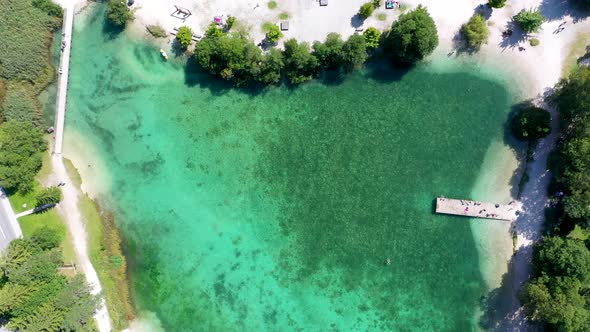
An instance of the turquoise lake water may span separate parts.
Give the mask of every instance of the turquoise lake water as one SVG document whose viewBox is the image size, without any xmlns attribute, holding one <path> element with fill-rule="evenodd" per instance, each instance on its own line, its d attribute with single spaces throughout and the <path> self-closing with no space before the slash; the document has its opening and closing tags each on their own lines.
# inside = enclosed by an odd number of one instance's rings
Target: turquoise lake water
<svg viewBox="0 0 590 332">
<path fill-rule="evenodd" d="M 424 66 L 404 73 L 383 69 L 356 73 L 335 84 L 310 83 L 294 89 L 273 88 L 257 93 L 233 89 L 204 74 L 187 73 L 181 60 L 163 62 L 155 45 L 123 34 L 115 38 L 104 33 L 101 9 L 77 18 L 72 51 L 67 127 L 83 134 L 99 153 L 111 177 L 111 192 L 102 199 L 113 210 L 127 245 L 134 299 L 140 311 L 153 313 L 167 331 L 258 331 L 323 330 L 471 331 L 479 302 L 486 291 L 471 230 L 465 219 L 433 215 L 435 196 L 468 197 L 479 174 L 485 154 L 492 141 L 501 137 L 512 97 L 503 85 L 484 77 L 477 69 L 467 66 L 457 73 L 437 73 Z"/>
</svg>

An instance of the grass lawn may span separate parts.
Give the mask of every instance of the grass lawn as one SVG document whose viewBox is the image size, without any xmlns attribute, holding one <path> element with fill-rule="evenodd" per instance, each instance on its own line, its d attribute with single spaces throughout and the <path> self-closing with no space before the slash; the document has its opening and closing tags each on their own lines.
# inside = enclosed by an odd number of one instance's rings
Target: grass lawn
<svg viewBox="0 0 590 332">
<path fill-rule="evenodd" d="M 34 214 L 19 218 L 18 221 L 21 227 L 24 237 L 29 237 L 38 229 L 45 226 L 58 231 L 62 240 L 61 241 L 60 247 L 63 251 L 64 263 L 68 264 L 75 261 L 76 258 L 73 246 L 68 234 L 65 224 L 62 222 L 61 218 L 55 210 L 51 210 L 38 214 Z"/>
</svg>

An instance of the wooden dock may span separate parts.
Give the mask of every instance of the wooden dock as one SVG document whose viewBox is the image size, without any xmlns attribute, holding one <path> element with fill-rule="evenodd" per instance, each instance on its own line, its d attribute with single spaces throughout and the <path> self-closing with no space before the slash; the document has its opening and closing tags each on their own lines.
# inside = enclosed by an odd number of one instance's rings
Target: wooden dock
<svg viewBox="0 0 590 332">
<path fill-rule="evenodd" d="M 474 218 L 480 218 L 512 221 L 516 220 L 521 206 L 519 202 L 514 201 L 507 204 L 503 204 L 483 202 L 468 200 L 453 199 L 449 198 L 439 197 L 436 200 L 436 213 L 471 217 Z"/>
</svg>

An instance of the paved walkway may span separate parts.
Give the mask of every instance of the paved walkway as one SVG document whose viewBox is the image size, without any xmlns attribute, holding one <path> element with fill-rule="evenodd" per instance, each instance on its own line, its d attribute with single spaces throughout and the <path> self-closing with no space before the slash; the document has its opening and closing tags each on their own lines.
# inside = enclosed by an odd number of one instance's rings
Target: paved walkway
<svg viewBox="0 0 590 332">
<path fill-rule="evenodd" d="M 65 125 L 65 118 L 69 72 L 70 55 L 71 47 L 71 40 L 73 28 L 74 8 L 74 3 L 68 3 L 64 9 L 64 21 L 62 39 L 62 49 L 60 61 L 57 95 L 57 101 L 55 125 L 55 137 L 53 154 L 62 154 L 64 129 Z"/>
<path fill-rule="evenodd" d="M 22 231 L 18 223 L 11 205 L 8 198 L 0 187 L 0 250 L 6 248 L 12 240 L 23 237 Z"/>
</svg>

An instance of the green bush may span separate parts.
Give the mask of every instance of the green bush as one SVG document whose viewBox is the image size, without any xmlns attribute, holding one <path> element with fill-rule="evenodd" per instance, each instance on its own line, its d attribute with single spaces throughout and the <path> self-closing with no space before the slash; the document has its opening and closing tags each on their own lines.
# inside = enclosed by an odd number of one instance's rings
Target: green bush
<svg viewBox="0 0 590 332">
<path fill-rule="evenodd" d="M 540 43 L 539 39 L 535 38 L 531 38 L 529 41 L 529 44 L 534 47 L 534 46 L 538 46 Z"/>
<path fill-rule="evenodd" d="M 278 6 L 276 1 L 269 1 L 267 5 L 269 9 L 274 9 L 278 7 L 276 6 Z"/>
<path fill-rule="evenodd" d="M 63 15 L 63 11 L 61 7 L 57 4 L 53 2 L 50 0 L 33 0 L 32 2 L 33 6 L 34 6 L 44 11 L 48 14 L 52 16 L 61 18 Z"/>
<path fill-rule="evenodd" d="M 191 43 L 192 42 L 192 38 L 193 32 L 189 27 L 185 26 L 181 26 L 178 30 L 176 35 L 176 39 L 183 50 L 186 50 Z"/>
<path fill-rule="evenodd" d="M 61 243 L 62 239 L 61 233 L 57 229 L 48 227 L 46 226 L 42 226 L 34 231 L 31 237 L 31 241 L 32 241 L 43 250 L 47 250 L 59 247 L 60 243 Z"/>
<path fill-rule="evenodd" d="M 271 26 L 270 26 L 266 34 L 266 40 L 271 43 L 277 43 L 280 38 L 282 38 L 283 34 L 282 33 L 277 25 L 273 25 Z"/>
<path fill-rule="evenodd" d="M 36 202 L 35 207 L 39 207 L 48 204 L 56 204 L 60 202 L 62 197 L 61 191 L 58 187 L 52 186 L 43 189 L 39 192 L 37 194 L 35 197 Z"/>
<path fill-rule="evenodd" d="M 146 28 L 150 33 L 153 36 L 157 38 L 163 38 L 167 36 L 167 34 L 163 27 L 162 27 L 159 25 L 148 25 Z"/>
<path fill-rule="evenodd" d="M 416 9 L 407 13 L 401 14 L 399 20 L 393 23 L 392 28 L 387 38 L 387 47 L 394 62 L 405 64 L 411 64 L 421 60 L 432 52 L 438 45 L 438 38 L 436 26 L 433 20 L 425 7 L 419 5 Z"/>
<path fill-rule="evenodd" d="M 344 43 L 339 34 L 335 33 L 330 33 L 326 38 L 325 42 L 323 43 L 317 41 L 313 43 L 312 50 L 313 48 L 312 55 L 316 57 L 319 65 L 320 69 L 327 70 L 331 70 L 338 69 L 342 64 L 342 48 Z"/>
<path fill-rule="evenodd" d="M 374 8 L 379 8 L 382 4 L 382 0 L 372 0 L 372 5 L 373 3 Z"/>
<path fill-rule="evenodd" d="M 518 111 L 511 121 L 511 129 L 516 138 L 523 140 L 535 140 L 547 136 L 551 131 L 551 117 L 549 112 L 537 107 L 531 106 Z"/>
<path fill-rule="evenodd" d="M 480 49 L 481 45 L 487 42 L 489 34 L 489 31 L 484 18 L 482 15 L 477 14 L 472 16 L 468 22 L 462 26 L 461 31 L 466 40 L 468 47 L 474 49 Z"/>
<path fill-rule="evenodd" d="M 380 21 L 385 21 L 387 18 L 387 14 L 383 13 L 379 13 L 377 16 L 377 19 Z"/>
<path fill-rule="evenodd" d="M 284 12 L 280 14 L 279 15 L 279 19 L 281 20 L 285 20 L 289 19 L 289 14 L 285 12 Z"/>
<path fill-rule="evenodd" d="M 106 18 L 108 22 L 116 27 L 122 28 L 126 26 L 129 21 L 133 19 L 133 14 L 126 4 L 124 0 L 109 0 L 106 13 Z"/>
<path fill-rule="evenodd" d="M 365 40 L 366 46 L 369 49 L 374 49 L 378 47 L 380 42 L 381 36 L 381 32 L 375 28 L 374 27 L 370 27 L 362 33 Z"/>
<path fill-rule="evenodd" d="M 226 29 L 229 30 L 233 27 L 236 22 L 236 20 L 235 16 L 229 16 L 226 21 Z"/>
<path fill-rule="evenodd" d="M 367 2 L 360 7 L 358 14 L 364 19 L 368 18 L 369 17 L 373 14 L 375 8 L 373 3 L 369 2 Z"/>
<path fill-rule="evenodd" d="M 495 8 L 501 8 L 505 6 L 506 2 L 506 0 L 489 0 L 488 4 L 489 4 L 490 7 Z"/>
<path fill-rule="evenodd" d="M 519 26 L 522 30 L 528 33 L 535 32 L 539 31 L 543 22 L 545 21 L 545 17 L 542 14 L 538 9 L 531 9 L 527 11 L 523 9 L 518 14 L 513 17 L 514 20 Z"/>
</svg>

